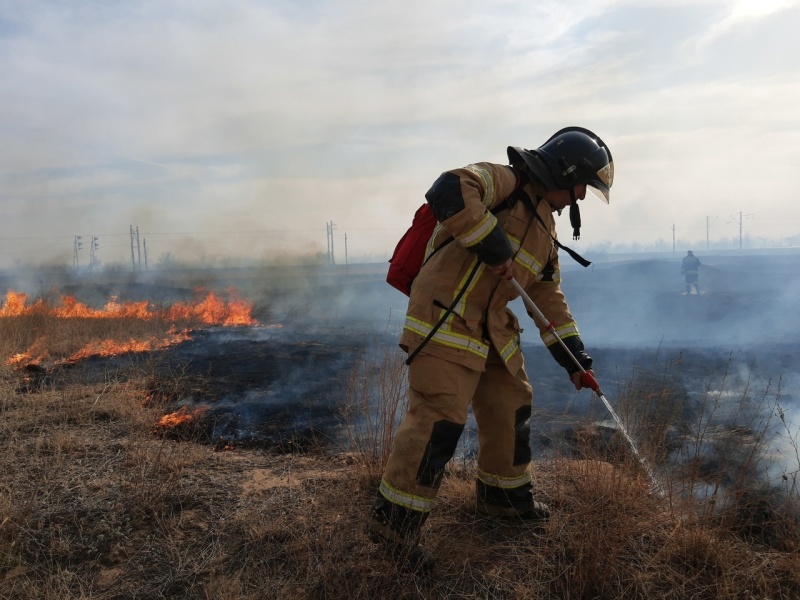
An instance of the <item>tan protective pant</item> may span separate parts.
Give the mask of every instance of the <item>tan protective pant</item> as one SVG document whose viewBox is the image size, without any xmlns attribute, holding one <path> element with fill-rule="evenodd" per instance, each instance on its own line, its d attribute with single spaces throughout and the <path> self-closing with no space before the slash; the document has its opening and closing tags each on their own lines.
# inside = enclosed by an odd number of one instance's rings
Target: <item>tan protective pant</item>
<svg viewBox="0 0 800 600">
<path fill-rule="evenodd" d="M 393 503 L 415 511 L 428 512 L 437 493 L 444 465 L 451 458 L 466 421 L 470 404 L 477 423 L 479 444 L 478 465 L 481 479 L 499 487 L 515 487 L 521 481 L 530 481 L 530 456 L 529 419 L 533 393 L 523 368 L 515 376 L 511 375 L 495 350 L 491 348 L 484 373 L 436 357 L 421 354 L 414 358 L 409 368 L 409 409 L 396 434 L 392 450 L 385 469 L 381 489 L 383 496 Z"/>
</svg>

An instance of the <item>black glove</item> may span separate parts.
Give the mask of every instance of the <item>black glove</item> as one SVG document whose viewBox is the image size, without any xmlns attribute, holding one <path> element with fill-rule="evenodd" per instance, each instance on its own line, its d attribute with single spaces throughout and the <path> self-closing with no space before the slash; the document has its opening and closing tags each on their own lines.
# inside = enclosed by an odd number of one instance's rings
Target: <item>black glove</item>
<svg viewBox="0 0 800 600">
<path fill-rule="evenodd" d="M 577 360 L 583 369 L 587 371 L 591 369 L 593 362 L 592 358 L 585 353 L 583 343 L 579 336 L 571 336 L 562 340 L 565 345 Z M 556 342 L 548 347 L 553 357 L 559 365 L 563 367 L 571 375 L 580 370 L 564 348 L 560 343 Z"/>
</svg>

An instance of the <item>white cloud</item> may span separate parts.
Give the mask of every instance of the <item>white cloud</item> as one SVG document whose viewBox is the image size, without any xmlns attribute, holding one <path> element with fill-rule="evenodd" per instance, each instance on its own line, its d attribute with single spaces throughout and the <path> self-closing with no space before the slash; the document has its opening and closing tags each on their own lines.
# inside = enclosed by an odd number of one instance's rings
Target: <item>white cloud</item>
<svg viewBox="0 0 800 600">
<path fill-rule="evenodd" d="M 730 0 L 725 3 L 727 8 L 726 15 L 718 21 L 702 36 L 695 43 L 700 46 L 710 43 L 727 33 L 732 29 L 745 26 L 765 17 L 800 6 L 800 1 L 796 0 Z"/>
<path fill-rule="evenodd" d="M 595 129 L 612 147 L 618 173 L 610 207 L 585 207 L 586 241 L 647 241 L 673 224 L 703 223 L 706 213 L 734 209 L 738 197 L 759 197 L 757 226 L 766 234 L 787 235 L 800 226 L 800 204 L 792 199 L 798 127 L 794 114 L 800 99 L 797 72 L 797 2 L 684 2 L 598 1 L 534 3 L 508 0 L 492 4 L 443 0 L 393 3 L 335 0 L 304 3 L 237 1 L 225 3 L 175 1 L 121 5 L 99 2 L 76 5 L 44 2 L 0 3 L 0 129 L 5 143 L 0 147 L 0 240 L 21 233 L 69 238 L 88 229 L 126 232 L 131 221 L 156 231 L 232 231 L 262 221 L 297 232 L 296 246 L 324 243 L 324 223 L 330 220 L 369 239 L 371 253 L 390 252 L 394 239 L 382 230 L 405 227 L 428 186 L 442 170 L 481 160 L 504 162 L 506 145 L 536 146 L 560 126 L 573 123 Z M 34 217 L 24 206 L 48 207 Z"/>
</svg>

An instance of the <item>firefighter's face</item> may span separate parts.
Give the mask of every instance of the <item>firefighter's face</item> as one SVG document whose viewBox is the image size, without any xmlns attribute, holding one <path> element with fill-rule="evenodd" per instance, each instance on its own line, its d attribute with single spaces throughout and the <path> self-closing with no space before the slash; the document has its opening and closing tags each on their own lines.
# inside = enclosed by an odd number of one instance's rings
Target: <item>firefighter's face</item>
<svg viewBox="0 0 800 600">
<path fill-rule="evenodd" d="M 548 190 L 544 197 L 553 210 L 561 210 L 569 206 L 571 202 L 571 199 L 569 190 Z M 586 197 L 587 188 L 586 184 L 581 183 L 574 186 L 574 193 L 577 200 L 582 200 Z"/>
</svg>

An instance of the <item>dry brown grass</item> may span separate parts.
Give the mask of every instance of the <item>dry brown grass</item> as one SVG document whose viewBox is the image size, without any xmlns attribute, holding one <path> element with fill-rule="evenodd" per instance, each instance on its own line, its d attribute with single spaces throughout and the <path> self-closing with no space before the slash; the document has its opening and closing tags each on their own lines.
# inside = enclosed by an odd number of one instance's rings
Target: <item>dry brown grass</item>
<svg viewBox="0 0 800 600">
<path fill-rule="evenodd" d="M 33 348 L 33 354 L 40 352 L 51 360 L 58 358 L 65 359 L 73 355 L 91 342 L 107 339 L 113 339 L 121 341 L 136 340 L 145 341 L 166 332 L 167 328 L 163 322 L 134 319 L 106 319 L 102 320 L 88 318 L 58 319 L 34 314 L 11 318 L 0 318 L 0 357 L 3 363 L 14 354 L 26 352 Z"/>
<path fill-rule="evenodd" d="M 367 445 L 343 449 L 341 454 L 271 454 L 256 450 L 220 452 L 187 436 L 178 440 L 158 434 L 153 425 L 164 414 L 164 400 L 144 402 L 153 388 L 153 374 L 144 361 L 97 384 L 48 380 L 34 390 L 19 385 L 22 374 L 4 367 L 0 380 L 0 599 L 56 599 L 205 598 L 209 599 L 536 598 L 753 598 L 792 599 L 800 597 L 800 559 L 797 524 L 783 519 L 780 544 L 743 534 L 735 519 L 695 505 L 691 499 L 654 496 L 634 463 L 559 458 L 535 464 L 536 490 L 554 509 L 554 517 L 542 528 L 487 519 L 474 512 L 474 463 L 455 461 L 446 477 L 436 509 L 426 525 L 425 543 L 438 557 L 437 570 L 425 580 L 404 572 L 363 534 L 363 526 L 378 480 L 393 415 L 370 414 L 366 432 L 353 430 L 352 441 L 367 432 Z M 377 366 L 371 362 L 354 375 L 351 411 L 376 395 L 396 399 L 399 364 Z M 0 320 L 2 359 L 25 348 L 35 334 L 25 331 L 33 324 Z M 64 353 L 85 341 L 86 326 L 56 334 L 73 336 Z M 197 385 L 176 373 L 169 386 Z M 53 324 L 40 324 L 53 338 Z M 368 371 L 379 379 L 363 378 Z"/>
</svg>

